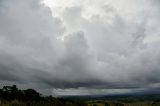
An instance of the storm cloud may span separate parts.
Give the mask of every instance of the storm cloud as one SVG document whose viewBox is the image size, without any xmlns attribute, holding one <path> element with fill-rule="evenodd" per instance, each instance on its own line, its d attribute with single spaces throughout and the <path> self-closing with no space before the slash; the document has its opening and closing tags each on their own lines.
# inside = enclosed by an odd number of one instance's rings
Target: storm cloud
<svg viewBox="0 0 160 106">
<path fill-rule="evenodd" d="M 160 25 L 159 20 L 160 16 L 159 13 L 160 9 L 159 7 L 160 3 L 156 0 L 136 0 L 132 1 L 122 0 L 84 0 L 60 0 L 62 1 L 50 0 L 1 0 L 0 3 L 0 81 L 3 85 L 10 84 L 16 84 L 22 88 L 31 87 L 35 88 L 45 93 L 47 90 L 52 91 L 53 89 L 53 94 L 59 95 L 70 94 L 72 90 L 74 94 L 95 94 L 135 92 L 150 90 L 159 88 L 160 80 L 160 51 L 159 47 L 160 43 Z"/>
</svg>

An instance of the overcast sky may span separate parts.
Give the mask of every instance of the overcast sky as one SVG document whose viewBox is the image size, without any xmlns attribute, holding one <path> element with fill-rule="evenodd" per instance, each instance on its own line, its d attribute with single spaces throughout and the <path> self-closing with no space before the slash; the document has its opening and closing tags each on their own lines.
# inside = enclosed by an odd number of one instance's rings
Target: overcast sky
<svg viewBox="0 0 160 106">
<path fill-rule="evenodd" d="M 160 88 L 160 21 L 159 23 L 160 15 L 160 4 L 159 0 L 0 0 L 0 82 L 1 86 L 15 84 L 24 89 L 27 88 L 34 88 L 45 94 L 60 95 L 65 95 L 108 94 L 129 93 L 151 91 Z"/>
</svg>

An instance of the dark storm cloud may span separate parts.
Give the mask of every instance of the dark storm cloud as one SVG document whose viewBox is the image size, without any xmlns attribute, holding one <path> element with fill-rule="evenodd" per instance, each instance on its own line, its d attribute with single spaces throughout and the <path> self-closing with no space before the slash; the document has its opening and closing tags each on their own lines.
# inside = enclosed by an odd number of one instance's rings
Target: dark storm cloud
<svg viewBox="0 0 160 106">
<path fill-rule="evenodd" d="M 59 47 L 59 43 L 56 39 L 56 36 L 63 33 L 64 29 L 61 25 L 61 21 L 59 19 L 53 18 L 52 19 L 51 13 L 49 9 L 40 5 L 40 1 L 39 0 L 35 1 L 31 0 L 27 1 L 15 0 L 14 2 L 10 0 L 3 0 L 5 1 L 1 1 L 0 18 L 1 16 L 0 23 L 1 23 L 0 28 L 0 39 L 1 43 L 0 50 L 0 58 L 1 56 L 0 62 L 1 66 L 0 70 L 1 74 L 1 80 L 9 80 L 14 78 L 16 80 L 22 81 L 27 80 L 34 79 L 34 75 L 35 76 L 42 71 L 45 71 L 46 66 L 42 64 L 49 59 L 54 58 L 56 62 L 55 56 L 52 56 L 52 54 L 56 54 L 62 51 L 57 51 Z"/>
<path fill-rule="evenodd" d="M 62 1 L 62 5 L 49 8 L 39 0 L 1 0 L 0 3 L 0 78 L 1 82 L 6 82 L 7 85 L 9 81 L 24 87 L 32 87 L 43 90 L 55 88 L 64 90 L 74 88 L 82 90 L 80 88 L 92 89 L 96 92 L 95 88 L 100 91 L 103 89 L 124 89 L 131 90 L 144 88 L 147 89 L 152 89 L 152 85 L 159 88 L 160 77 L 159 79 L 160 71 L 160 52 L 159 48 L 160 40 L 159 33 L 160 35 L 160 24 L 156 24 L 159 20 L 157 13 L 159 10 L 158 6 L 153 2 L 142 0 L 135 0 L 138 2 L 133 2 L 132 8 L 126 9 L 129 5 L 127 1 L 117 1 L 103 0 L 90 2 L 90 0 L 80 2 L 77 7 L 78 0 L 72 4 L 71 0 L 68 4 L 63 4 L 63 0 Z M 128 5 L 124 8 L 125 3 Z M 139 5 L 144 2 L 144 5 Z M 152 14 L 145 14 L 148 12 Z"/>
</svg>

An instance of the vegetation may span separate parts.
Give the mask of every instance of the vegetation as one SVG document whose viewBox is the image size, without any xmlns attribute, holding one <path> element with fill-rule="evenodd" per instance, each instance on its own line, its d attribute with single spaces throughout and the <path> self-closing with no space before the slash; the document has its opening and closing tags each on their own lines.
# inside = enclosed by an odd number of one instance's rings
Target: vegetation
<svg viewBox="0 0 160 106">
<path fill-rule="evenodd" d="M 66 100 L 62 98 L 55 98 L 51 96 L 49 96 L 43 97 L 40 93 L 39 94 L 36 90 L 32 89 L 21 90 L 16 87 L 16 85 L 12 85 L 14 86 L 5 86 L 1 89 L 0 90 L 0 106 L 86 106 L 85 103 L 81 102 L 77 102 L 69 100 Z"/>
<path fill-rule="evenodd" d="M 69 97 L 59 98 L 55 98 L 51 96 L 47 96 L 45 97 L 40 94 L 40 93 L 33 89 L 31 89 L 21 90 L 16 87 L 16 85 L 12 85 L 14 86 L 5 86 L 1 89 L 0 90 L 0 106 L 160 106 L 160 96 L 158 95 L 150 96 L 152 95 L 146 96 L 147 95 L 139 96 L 107 96 L 95 98 L 83 97 Z M 90 99 L 87 99 L 88 98 Z"/>
</svg>

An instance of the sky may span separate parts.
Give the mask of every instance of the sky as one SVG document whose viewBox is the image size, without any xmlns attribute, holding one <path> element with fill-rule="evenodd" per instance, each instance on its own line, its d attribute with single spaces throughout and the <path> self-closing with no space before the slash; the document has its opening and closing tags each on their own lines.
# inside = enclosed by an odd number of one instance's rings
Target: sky
<svg viewBox="0 0 160 106">
<path fill-rule="evenodd" d="M 160 25 L 159 21 L 160 17 L 160 4 L 159 0 L 0 0 L 0 86 L 16 84 L 19 87 L 23 89 L 29 88 L 33 88 L 45 95 L 51 95 L 55 96 L 64 95 L 90 95 L 105 94 L 138 93 L 150 91 L 157 91 L 160 87 L 160 51 L 159 47 L 160 43 Z"/>
</svg>

